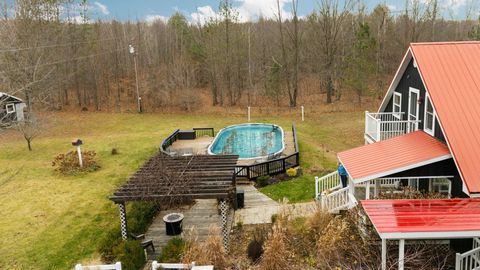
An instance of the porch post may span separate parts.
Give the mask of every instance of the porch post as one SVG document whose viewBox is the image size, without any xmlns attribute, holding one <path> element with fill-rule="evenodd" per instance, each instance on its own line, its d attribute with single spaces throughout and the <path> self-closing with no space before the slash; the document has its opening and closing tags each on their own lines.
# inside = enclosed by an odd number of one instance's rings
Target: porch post
<svg viewBox="0 0 480 270">
<path fill-rule="evenodd" d="M 120 223 L 121 235 L 123 240 L 127 240 L 128 236 L 127 223 L 126 215 L 126 211 L 125 202 L 120 202 L 122 203 L 118 203 L 120 218 Z"/>
<path fill-rule="evenodd" d="M 349 192 L 350 194 L 354 195 L 355 189 L 353 181 L 349 176 L 349 184 L 348 182 Z"/>
<path fill-rule="evenodd" d="M 365 199 L 368 200 L 370 199 L 370 180 L 366 182 L 366 190 Z"/>
<path fill-rule="evenodd" d="M 399 252 L 398 269 L 400 270 L 404 270 L 404 251 L 405 241 L 404 239 L 400 239 L 399 242 Z"/>
<path fill-rule="evenodd" d="M 386 239 L 382 239 L 381 256 L 381 270 L 386 270 L 386 262 L 387 252 L 387 248 Z"/>
<path fill-rule="evenodd" d="M 375 198 L 378 198 L 380 191 L 380 181 L 379 179 L 375 179 L 375 187 L 374 194 Z"/>
<path fill-rule="evenodd" d="M 224 199 L 223 198 L 220 202 L 221 220 L 222 227 L 222 231 L 223 243 L 225 251 L 228 252 L 229 248 L 229 231 L 227 225 L 228 214 L 229 206 L 226 200 Z"/>
</svg>

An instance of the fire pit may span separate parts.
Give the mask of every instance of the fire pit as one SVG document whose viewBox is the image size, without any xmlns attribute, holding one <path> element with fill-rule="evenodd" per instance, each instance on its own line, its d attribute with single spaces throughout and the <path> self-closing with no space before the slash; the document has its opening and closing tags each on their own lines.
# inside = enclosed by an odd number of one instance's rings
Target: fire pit
<svg viewBox="0 0 480 270">
<path fill-rule="evenodd" d="M 180 213 L 172 213 L 168 214 L 163 217 L 163 221 L 165 222 L 166 228 L 166 234 L 170 236 L 178 235 L 182 233 L 182 224 L 184 217 L 184 215 Z"/>
</svg>

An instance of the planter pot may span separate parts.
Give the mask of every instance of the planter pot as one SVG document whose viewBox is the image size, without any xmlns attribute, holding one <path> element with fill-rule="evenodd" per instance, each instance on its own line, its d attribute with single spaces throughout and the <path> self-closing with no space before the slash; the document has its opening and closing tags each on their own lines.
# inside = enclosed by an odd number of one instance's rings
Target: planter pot
<svg viewBox="0 0 480 270">
<path fill-rule="evenodd" d="M 163 217 L 163 221 L 165 222 L 166 228 L 166 234 L 170 236 L 173 236 L 181 234 L 183 229 L 183 223 L 184 215 L 180 213 L 172 213 L 168 214 Z"/>
</svg>

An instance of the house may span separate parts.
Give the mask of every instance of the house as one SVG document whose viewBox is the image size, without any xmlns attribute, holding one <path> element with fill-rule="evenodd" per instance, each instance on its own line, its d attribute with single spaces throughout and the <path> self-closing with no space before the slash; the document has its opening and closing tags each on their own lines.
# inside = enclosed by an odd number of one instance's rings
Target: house
<svg viewBox="0 0 480 270">
<path fill-rule="evenodd" d="M 449 239 L 470 238 L 469 242 L 462 240 L 451 240 L 452 247 L 458 251 L 473 250 L 457 255 L 457 269 L 480 269 L 480 260 L 474 258 L 475 263 L 462 266 L 463 259 L 480 253 L 480 226 L 472 220 L 480 216 L 480 178 L 477 170 L 480 157 L 480 42 L 463 42 L 412 43 L 405 54 L 377 113 L 365 112 L 365 145 L 338 153 L 337 159 L 345 168 L 350 179 L 348 187 L 341 188 L 337 171 L 316 180 L 316 196 L 326 210 L 333 212 L 356 205 L 360 196 L 364 196 L 363 206 L 382 240 L 382 247 L 385 251 L 386 240 L 399 240 L 399 269 L 403 269 L 403 249 L 406 239 Z M 383 186 L 408 186 L 423 192 L 439 192 L 456 199 L 434 201 L 430 200 L 382 200 L 368 201 L 372 196 L 376 197 Z M 382 227 L 387 220 L 392 221 L 386 232 Z M 409 221 L 403 221 L 408 213 Z M 413 222 L 418 225 L 408 228 Z M 412 213 L 423 213 L 413 217 Z M 356 187 L 364 193 L 356 192 Z M 382 253 L 382 262 L 386 255 Z"/>
<path fill-rule="evenodd" d="M 6 127 L 16 122 L 24 120 L 24 109 L 26 106 L 22 99 L 6 93 L 0 92 L 0 126 Z"/>
</svg>

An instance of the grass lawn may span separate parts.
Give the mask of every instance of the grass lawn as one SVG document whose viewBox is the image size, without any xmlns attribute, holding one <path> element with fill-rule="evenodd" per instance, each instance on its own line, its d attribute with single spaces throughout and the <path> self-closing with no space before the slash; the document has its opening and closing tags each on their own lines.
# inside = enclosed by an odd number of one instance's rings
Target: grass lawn
<svg viewBox="0 0 480 270">
<path fill-rule="evenodd" d="M 194 114 L 175 115 L 171 114 L 129 114 L 83 113 L 77 114 L 59 113 L 54 116 L 51 125 L 42 136 L 33 141 L 33 151 L 29 152 L 24 141 L 19 134 L 10 131 L 0 135 L 0 229 L 0 269 L 70 269 L 78 262 L 94 261 L 98 257 L 95 253 L 97 239 L 110 227 L 119 226 L 117 209 L 108 197 L 117 186 L 121 184 L 150 156 L 157 152 L 160 141 L 175 128 L 204 127 L 213 127 L 217 130 L 227 125 L 244 122 L 245 116 L 202 115 Z M 262 191 L 276 199 L 286 196 L 292 202 L 311 200 L 314 195 L 313 176 L 335 167 L 335 152 L 362 144 L 363 112 L 350 113 L 324 113 L 297 124 L 301 153 L 301 162 L 305 175 L 294 180 L 263 188 Z M 73 150 L 70 141 L 77 137 L 84 140 L 83 150 L 95 150 L 102 168 L 93 173 L 64 177 L 54 172 L 50 164 L 56 155 Z M 290 129 L 291 122 L 300 120 L 289 116 L 254 118 L 253 122 L 272 122 Z M 112 147 L 119 149 L 120 155 L 110 155 Z"/>
</svg>

